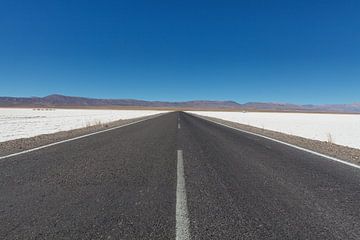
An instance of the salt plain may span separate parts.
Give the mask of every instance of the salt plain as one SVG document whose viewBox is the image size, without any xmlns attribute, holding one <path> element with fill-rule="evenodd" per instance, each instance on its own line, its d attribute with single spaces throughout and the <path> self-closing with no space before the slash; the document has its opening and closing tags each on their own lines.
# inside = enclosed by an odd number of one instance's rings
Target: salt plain
<svg viewBox="0 0 360 240">
<path fill-rule="evenodd" d="M 62 109 L 50 109 L 46 110 L 42 109 L 10 108 L 0 108 L 0 142 L 22 138 L 27 138 L 43 134 L 56 133 L 54 132 L 65 131 L 85 127 L 102 123 L 106 123 L 122 119 L 129 119 L 162 113 L 164 111 L 132 110 L 114 110 Z"/>
<path fill-rule="evenodd" d="M 205 116 L 218 118 L 230 121 L 284 133 L 321 141 L 328 141 L 330 140 L 334 143 L 341 145 L 360 149 L 360 114 L 333 114 L 311 113 L 297 113 L 263 112 L 218 112 L 196 111 L 188 112 Z"/>
</svg>

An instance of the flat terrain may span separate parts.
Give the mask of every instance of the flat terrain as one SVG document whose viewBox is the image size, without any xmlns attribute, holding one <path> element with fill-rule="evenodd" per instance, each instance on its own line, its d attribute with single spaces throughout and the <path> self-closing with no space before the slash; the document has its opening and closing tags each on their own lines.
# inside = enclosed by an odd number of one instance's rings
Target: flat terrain
<svg viewBox="0 0 360 240">
<path fill-rule="evenodd" d="M 201 111 L 193 111 L 190 113 L 194 113 L 205 116 L 213 117 L 238 123 L 264 129 L 301 137 L 309 139 L 329 142 L 344 146 L 360 149 L 360 127 L 360 114 L 345 114 L 323 113 L 296 113 L 274 112 L 231 112 L 225 111 L 221 112 Z"/>
<path fill-rule="evenodd" d="M 260 135 L 266 138 L 270 138 L 284 143 L 285 144 L 291 144 L 297 147 L 303 148 L 307 150 L 311 150 L 315 152 L 346 161 L 360 166 L 360 149 L 348 147 L 341 145 L 336 144 L 332 142 L 315 140 L 294 135 L 279 132 L 270 130 L 263 128 L 254 127 L 246 124 L 242 124 L 238 122 L 225 120 L 218 118 L 211 117 L 195 114 L 195 116 L 208 120 L 208 121 L 217 123 L 221 125 L 224 125 L 230 128 L 234 128 L 239 131 L 251 133 L 254 135 Z"/>
<path fill-rule="evenodd" d="M 44 134 L 48 134 L 82 128 L 91 126 L 104 124 L 115 121 L 124 120 L 147 116 L 166 112 L 165 111 L 143 110 L 115 110 L 93 109 L 66 109 L 44 108 L 0 108 L 0 142 L 24 138 L 32 137 Z"/>
<path fill-rule="evenodd" d="M 0 239 L 176 239 L 255 239 L 360 239 L 360 169 L 321 157 L 262 138 L 244 133 L 183 113 L 167 114 L 132 125 L 53 146 L 36 151 L 0 160 Z"/>
</svg>

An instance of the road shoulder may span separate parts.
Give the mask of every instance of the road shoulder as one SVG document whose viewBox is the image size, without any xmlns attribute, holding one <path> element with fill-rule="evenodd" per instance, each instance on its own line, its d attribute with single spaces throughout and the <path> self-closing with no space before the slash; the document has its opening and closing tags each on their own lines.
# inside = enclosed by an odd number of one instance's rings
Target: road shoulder
<svg viewBox="0 0 360 240">
<path fill-rule="evenodd" d="M 8 155 L 17 153 L 40 147 L 73 138 L 80 137 L 84 135 L 90 134 L 118 127 L 144 120 L 153 118 L 162 115 L 162 113 L 158 114 L 147 116 L 129 119 L 120 120 L 102 124 L 95 125 L 87 127 L 75 129 L 67 131 L 62 131 L 54 133 L 48 134 L 44 134 L 33 137 L 17 139 L 3 142 L 0 142 L 0 158 Z"/>
<path fill-rule="evenodd" d="M 357 149 L 339 145 L 332 143 L 315 140 L 305 138 L 301 137 L 278 132 L 259 128 L 247 125 L 229 121 L 217 118 L 193 114 L 194 115 L 201 118 L 212 121 L 232 127 L 237 129 L 246 131 L 261 135 L 290 144 L 313 151 L 333 157 L 348 162 L 355 164 L 360 165 L 360 149 Z"/>
</svg>

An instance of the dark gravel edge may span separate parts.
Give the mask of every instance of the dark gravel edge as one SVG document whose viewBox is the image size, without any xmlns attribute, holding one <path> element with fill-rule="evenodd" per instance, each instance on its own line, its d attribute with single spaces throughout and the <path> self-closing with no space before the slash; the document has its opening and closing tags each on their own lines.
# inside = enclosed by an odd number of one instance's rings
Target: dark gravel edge
<svg viewBox="0 0 360 240">
<path fill-rule="evenodd" d="M 48 134 L 39 135 L 34 137 L 27 138 L 23 138 L 2 142 L 0 142 L 0 157 L 12 154 L 42 146 L 53 143 L 80 136 L 115 127 L 121 126 L 138 121 L 153 118 L 164 114 L 166 113 L 158 113 L 160 114 L 151 115 L 143 117 L 129 119 L 119 120 L 103 124 L 95 125 L 87 127 L 75 129 L 74 130 L 64 131 Z"/>
<path fill-rule="evenodd" d="M 307 149 L 339 159 L 345 161 L 355 164 L 360 165 L 360 149 L 356 149 L 323 141 L 309 139 L 301 137 L 278 132 L 259 128 L 247 125 L 229 121 L 217 118 L 200 115 L 191 113 L 191 114 L 196 116 L 202 118 L 210 120 L 230 126 L 238 129 L 248 131 L 288 143 Z"/>
</svg>

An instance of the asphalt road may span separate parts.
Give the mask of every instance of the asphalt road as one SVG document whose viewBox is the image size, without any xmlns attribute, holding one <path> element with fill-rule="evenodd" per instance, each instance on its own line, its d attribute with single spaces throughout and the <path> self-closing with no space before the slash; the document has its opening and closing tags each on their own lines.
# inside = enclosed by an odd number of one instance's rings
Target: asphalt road
<svg viewBox="0 0 360 240">
<path fill-rule="evenodd" d="M 360 239 L 360 173 L 359 169 L 258 137 L 240 132 L 184 113 L 170 113 L 159 117 L 121 128 L 1 160 L 0 165 L 0 239 L 217 239 Z"/>
</svg>

